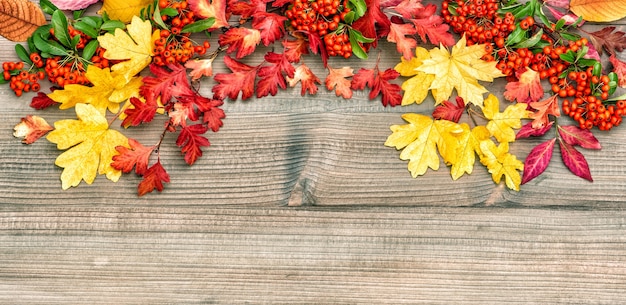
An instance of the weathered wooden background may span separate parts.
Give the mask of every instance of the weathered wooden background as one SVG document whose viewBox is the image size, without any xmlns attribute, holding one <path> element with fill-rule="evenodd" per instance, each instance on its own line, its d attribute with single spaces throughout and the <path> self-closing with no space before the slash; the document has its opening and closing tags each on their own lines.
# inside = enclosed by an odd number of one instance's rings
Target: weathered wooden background
<svg viewBox="0 0 626 305">
<path fill-rule="evenodd" d="M 278 303 L 289 304 L 370 303 L 375 304 L 426 303 L 508 304 L 626 304 L 626 125 L 598 135 L 604 149 L 584 152 L 596 182 L 590 183 L 571 175 L 556 156 L 545 174 L 515 192 L 494 184 L 485 169 L 477 165 L 472 175 L 453 182 L 446 167 L 413 180 L 396 150 L 383 146 L 391 125 L 402 123 L 402 112 L 430 113 L 432 105 L 384 108 L 379 100 L 369 101 L 365 93 L 357 93 L 352 100 L 342 100 L 322 89 L 317 96 L 300 97 L 299 89 L 280 92 L 276 97 L 244 102 L 227 102 L 224 106 L 227 116 L 223 130 L 209 136 L 212 144 L 195 166 L 188 167 L 173 144 L 174 138 L 167 137 L 161 157 L 173 180 L 163 192 L 136 198 L 137 176 L 124 175 L 117 184 L 100 177 L 93 184 L 62 191 L 54 160 L 59 153 L 54 145 L 44 140 L 28 147 L 12 136 L 13 127 L 24 115 L 36 113 L 51 122 L 72 117 L 72 112 L 55 110 L 37 111 L 29 108 L 30 94 L 17 99 L 6 85 L 0 88 L 0 303 L 143 304 L 165 303 L 180 304 Z M 127 131 L 128 135 L 148 144 L 158 138 L 161 124 L 157 122 Z M 394 50 L 384 43 L 379 49 L 382 67 L 393 67 L 398 60 Z M 522 159 L 541 139 L 516 142 L 511 149 Z M 0 39 L 0 61 L 15 60 L 13 43 Z M 326 74 L 312 57 L 304 60 L 322 77 Z M 499 96 L 503 91 L 502 81 L 488 87 Z M 349 65 L 371 67 L 373 62 L 351 61 Z M 211 82 L 207 81 L 201 90 L 209 95 Z"/>
</svg>

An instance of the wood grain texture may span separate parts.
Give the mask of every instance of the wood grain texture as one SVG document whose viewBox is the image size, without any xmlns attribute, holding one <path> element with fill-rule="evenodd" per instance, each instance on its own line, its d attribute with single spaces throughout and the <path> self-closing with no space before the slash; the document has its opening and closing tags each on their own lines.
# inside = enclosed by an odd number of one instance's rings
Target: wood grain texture
<svg viewBox="0 0 626 305">
<path fill-rule="evenodd" d="M 493 183 L 485 169 L 477 165 L 472 175 L 453 182 L 446 167 L 413 180 L 396 150 L 383 145 L 392 124 L 402 124 L 401 114 L 407 112 L 431 113 L 432 100 L 418 106 L 386 108 L 361 92 L 347 102 L 322 89 L 316 97 L 300 97 L 298 88 L 281 92 L 275 97 L 245 102 L 225 102 L 226 118 L 222 131 L 208 135 L 212 145 L 192 168 L 186 165 L 169 136 L 160 154 L 172 180 L 163 193 L 136 198 L 137 176 L 125 175 L 115 184 L 99 176 L 93 184 L 62 191 L 59 177 L 61 170 L 53 164 L 59 151 L 45 140 L 26 147 L 11 135 L 13 127 L 25 114 L 40 114 L 50 122 L 71 117 L 71 111 L 29 109 L 29 95 L 17 99 L 4 85 L 0 88 L 0 304 L 521 304 L 626 304 L 626 154 L 626 126 L 605 133 L 596 133 L 604 148 L 600 151 L 584 151 L 595 181 L 590 183 L 573 176 L 558 160 L 553 160 L 544 175 L 514 192 Z M 161 122 L 123 131 L 146 144 L 159 138 Z M 522 159 L 542 138 L 514 143 L 512 150 Z M 385 43 L 381 49 L 381 67 L 392 67 L 398 59 Z M 13 43 L 0 39 L 0 60 L 14 60 Z M 502 80 L 489 87 L 497 96 L 502 94 Z M 371 67 L 373 62 L 350 61 L 349 65 Z M 211 81 L 202 83 L 202 93 L 209 93 Z M 312 66 L 314 73 L 326 75 L 321 67 Z M 222 72 L 224 63 L 217 63 L 215 69 Z"/>
</svg>

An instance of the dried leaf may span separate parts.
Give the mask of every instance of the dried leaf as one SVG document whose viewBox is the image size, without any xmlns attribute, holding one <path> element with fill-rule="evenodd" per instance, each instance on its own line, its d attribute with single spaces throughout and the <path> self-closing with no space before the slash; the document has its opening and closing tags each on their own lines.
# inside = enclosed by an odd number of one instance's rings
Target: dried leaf
<svg viewBox="0 0 626 305">
<path fill-rule="evenodd" d="M 626 17 L 626 0 L 570 0 L 570 10 L 577 15 L 582 17 L 584 20 L 596 22 L 608 22 L 617 20 Z"/>
<path fill-rule="evenodd" d="M 42 118 L 38 116 L 32 115 L 28 115 L 20 120 L 22 121 L 14 127 L 14 137 L 23 138 L 22 143 L 27 144 L 31 144 L 43 136 L 50 131 L 54 129 Z"/>
<path fill-rule="evenodd" d="M 42 11 L 38 5 L 27 0 L 0 0 L 0 35 L 12 41 L 20 42 L 22 41 L 26 41 L 37 28 L 47 22 Z"/>
<path fill-rule="evenodd" d="M 601 53 L 603 49 L 612 54 L 623 51 L 626 47 L 626 33 L 622 31 L 616 31 L 616 26 L 610 26 L 594 32 L 588 32 L 590 38 L 597 51 Z"/>
</svg>

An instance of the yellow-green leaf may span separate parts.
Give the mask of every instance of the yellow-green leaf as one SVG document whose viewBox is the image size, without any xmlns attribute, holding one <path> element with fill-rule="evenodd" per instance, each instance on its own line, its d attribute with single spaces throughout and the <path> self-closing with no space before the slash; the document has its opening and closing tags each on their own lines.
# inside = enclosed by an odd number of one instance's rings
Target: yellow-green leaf
<svg viewBox="0 0 626 305">
<path fill-rule="evenodd" d="M 83 180 L 89 185 L 93 182 L 97 174 L 104 174 L 109 179 L 115 182 L 121 177 L 121 172 L 111 166 L 112 158 L 117 153 L 115 146 L 128 146 L 128 139 L 118 131 L 110 129 L 106 119 L 93 105 L 83 104 L 76 104 L 75 108 L 78 120 L 67 119 L 55 122 L 55 129 L 47 135 L 47 140 L 57 145 L 58 150 L 67 150 L 57 157 L 55 164 L 64 169 L 61 175 L 62 186 L 64 190 L 77 185 Z"/>
<path fill-rule="evenodd" d="M 584 20 L 596 22 L 611 22 L 626 17 L 626 0 L 571 0 L 569 6 L 570 10 L 575 14 L 582 17 Z"/>
</svg>

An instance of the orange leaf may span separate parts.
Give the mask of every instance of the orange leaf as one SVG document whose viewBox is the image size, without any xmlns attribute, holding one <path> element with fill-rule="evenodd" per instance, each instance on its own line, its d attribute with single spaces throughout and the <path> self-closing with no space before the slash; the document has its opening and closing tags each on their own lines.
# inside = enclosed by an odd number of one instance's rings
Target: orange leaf
<svg viewBox="0 0 626 305">
<path fill-rule="evenodd" d="M 570 0 L 570 10 L 577 15 L 582 17 L 584 20 L 596 22 L 608 22 L 617 20 L 626 17 L 626 0 Z"/>
<path fill-rule="evenodd" d="M 20 120 L 22 121 L 14 127 L 14 136 L 19 138 L 23 138 L 22 142 L 25 144 L 31 144 L 50 131 L 54 129 L 42 118 L 38 116 L 32 115 L 28 115 Z"/>
<path fill-rule="evenodd" d="M 44 14 L 37 4 L 31 2 L 26 0 L 0 0 L 0 35 L 12 41 L 26 41 L 29 36 L 36 30 L 38 26 L 44 25 L 46 21 Z"/>
</svg>

